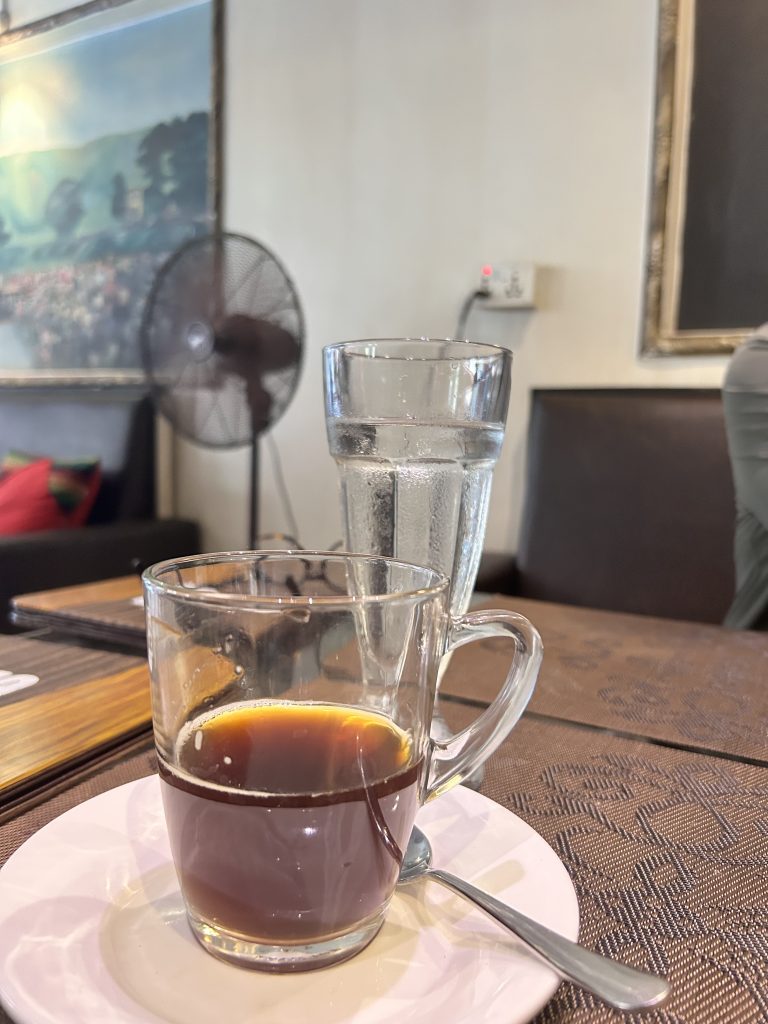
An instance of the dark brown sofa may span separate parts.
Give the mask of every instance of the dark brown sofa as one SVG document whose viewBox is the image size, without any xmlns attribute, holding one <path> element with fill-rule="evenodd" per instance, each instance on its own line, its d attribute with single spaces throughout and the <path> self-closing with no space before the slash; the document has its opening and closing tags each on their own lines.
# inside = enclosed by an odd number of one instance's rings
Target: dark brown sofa
<svg viewBox="0 0 768 1024">
<path fill-rule="evenodd" d="M 577 605 L 711 623 L 721 623 L 734 593 L 733 550 L 735 503 L 719 389 L 612 389 L 534 390 L 529 423 L 524 510 L 516 555 L 487 551 L 481 564 L 478 589 Z"/>
<path fill-rule="evenodd" d="M 155 416 L 149 396 L 142 389 L 69 386 L 65 388 L 0 388 L 0 460 L 12 448 L 59 458 L 99 455 L 103 481 L 85 527 L 34 532 L 0 537 L 0 632 L 12 629 L 9 617 L 9 599 L 16 594 L 93 581 L 137 572 L 157 560 L 200 551 L 200 535 L 197 523 L 179 519 L 157 519 L 155 508 Z"/>
</svg>

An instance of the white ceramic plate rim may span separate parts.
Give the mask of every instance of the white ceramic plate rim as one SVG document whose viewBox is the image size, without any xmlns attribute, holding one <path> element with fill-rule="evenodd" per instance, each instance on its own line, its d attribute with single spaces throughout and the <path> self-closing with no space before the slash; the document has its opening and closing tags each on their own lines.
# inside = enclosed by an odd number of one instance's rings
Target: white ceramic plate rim
<svg viewBox="0 0 768 1024">
<path fill-rule="evenodd" d="M 0 1001 L 17 1024 L 197 1024 L 215 1015 L 229 1024 L 265 1024 L 312 1020 L 314 1024 L 381 1024 L 385 1021 L 455 1024 L 472 1018 L 490 1024 L 525 1024 L 544 1006 L 558 986 L 558 978 L 482 912 L 433 881 L 423 880 L 397 890 L 381 933 L 367 949 L 351 961 L 323 971 L 279 977 L 240 970 L 214 960 L 197 945 L 186 925 L 168 848 L 157 778 L 153 776 L 114 789 L 77 805 L 35 833 L 0 869 Z M 569 938 L 578 938 L 578 904 L 571 880 L 553 850 L 532 828 L 502 806 L 462 786 L 420 809 L 418 821 L 433 843 L 435 865 L 454 871 Z"/>
</svg>

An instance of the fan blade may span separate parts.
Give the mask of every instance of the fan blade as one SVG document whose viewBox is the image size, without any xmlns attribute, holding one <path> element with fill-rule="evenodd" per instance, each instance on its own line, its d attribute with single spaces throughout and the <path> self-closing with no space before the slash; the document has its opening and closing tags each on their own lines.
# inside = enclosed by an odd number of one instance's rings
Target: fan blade
<svg viewBox="0 0 768 1024">
<path fill-rule="evenodd" d="M 293 284 L 281 264 L 268 249 L 245 236 L 221 232 L 186 243 L 160 267 L 145 307 L 141 333 L 143 360 L 157 404 L 179 431 L 203 444 L 225 446 L 249 443 L 254 432 L 268 429 L 285 410 L 295 389 L 301 364 L 304 330 L 302 314 Z"/>
</svg>

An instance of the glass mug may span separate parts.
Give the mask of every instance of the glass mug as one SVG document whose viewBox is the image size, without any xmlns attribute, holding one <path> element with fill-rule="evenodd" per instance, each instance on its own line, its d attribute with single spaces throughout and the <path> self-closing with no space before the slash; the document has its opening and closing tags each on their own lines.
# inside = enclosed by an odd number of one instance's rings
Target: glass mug
<svg viewBox="0 0 768 1024">
<path fill-rule="evenodd" d="M 458 783 L 494 751 L 510 731 L 530 699 L 542 656 L 538 633 L 525 618 L 507 611 L 478 611 L 451 620 L 448 611 L 449 580 L 436 571 L 380 557 L 333 553 L 273 551 L 211 554 L 162 562 L 143 573 L 155 738 L 164 808 L 173 858 L 192 931 L 204 948 L 219 958 L 243 966 L 280 972 L 319 968 L 346 959 L 366 947 L 381 927 L 419 805 Z M 437 746 L 429 738 L 438 663 L 445 651 L 490 635 L 514 639 L 511 669 L 497 699 L 467 728 Z"/>
</svg>

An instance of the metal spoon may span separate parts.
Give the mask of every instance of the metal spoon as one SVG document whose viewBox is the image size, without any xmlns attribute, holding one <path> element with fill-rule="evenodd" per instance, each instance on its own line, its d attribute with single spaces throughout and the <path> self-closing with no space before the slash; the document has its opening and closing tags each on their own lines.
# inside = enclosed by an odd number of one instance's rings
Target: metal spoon
<svg viewBox="0 0 768 1024">
<path fill-rule="evenodd" d="M 661 1004 L 669 994 L 669 985 L 665 979 L 621 964 L 593 952 L 553 932 L 467 882 L 441 869 L 431 868 L 432 850 L 428 839 L 421 830 L 414 826 L 400 871 L 400 883 L 408 883 L 426 874 L 474 902 L 502 925 L 506 926 L 560 975 L 598 996 L 610 1005 L 623 1010 L 632 1010 Z"/>
</svg>

